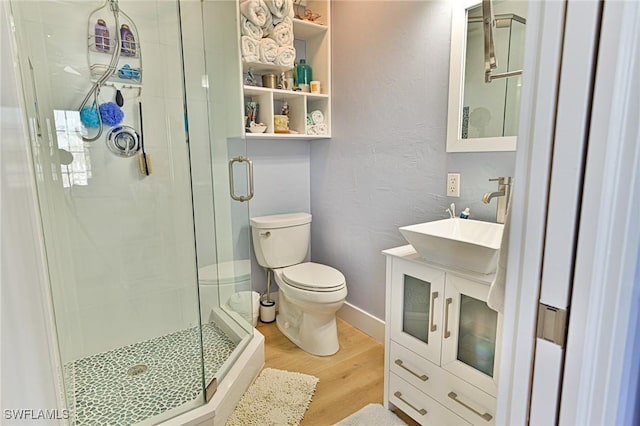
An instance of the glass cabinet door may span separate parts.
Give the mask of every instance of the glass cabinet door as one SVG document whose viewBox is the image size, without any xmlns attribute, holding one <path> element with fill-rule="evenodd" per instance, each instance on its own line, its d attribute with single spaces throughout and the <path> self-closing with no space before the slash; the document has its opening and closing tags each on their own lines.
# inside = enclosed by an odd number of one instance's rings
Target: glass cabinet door
<svg viewBox="0 0 640 426">
<path fill-rule="evenodd" d="M 489 285 L 467 280 L 448 273 L 446 281 L 444 319 L 445 328 L 443 332 L 442 367 L 482 389 L 495 397 L 497 388 L 497 369 L 500 343 L 501 315 L 487 306 L 486 301 Z"/>
<path fill-rule="evenodd" d="M 412 263 L 394 259 L 392 292 L 391 296 L 393 305 L 402 307 L 402 309 L 395 309 L 391 314 L 392 339 L 435 363 L 439 363 L 440 359 L 442 328 L 442 300 L 444 296 L 444 272 L 433 270 L 422 265 L 418 266 Z"/>
</svg>

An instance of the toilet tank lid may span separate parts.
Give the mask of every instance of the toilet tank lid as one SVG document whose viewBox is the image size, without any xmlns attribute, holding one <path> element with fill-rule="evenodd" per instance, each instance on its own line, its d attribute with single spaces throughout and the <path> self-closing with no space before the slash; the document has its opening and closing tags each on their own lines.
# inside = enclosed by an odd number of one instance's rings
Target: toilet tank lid
<svg viewBox="0 0 640 426">
<path fill-rule="evenodd" d="M 301 212 L 303 213 L 293 213 L 273 215 L 264 216 L 251 218 L 250 222 L 252 227 L 260 229 L 267 229 L 280 228 L 301 225 L 310 223 L 312 218 L 311 214 Z"/>
</svg>

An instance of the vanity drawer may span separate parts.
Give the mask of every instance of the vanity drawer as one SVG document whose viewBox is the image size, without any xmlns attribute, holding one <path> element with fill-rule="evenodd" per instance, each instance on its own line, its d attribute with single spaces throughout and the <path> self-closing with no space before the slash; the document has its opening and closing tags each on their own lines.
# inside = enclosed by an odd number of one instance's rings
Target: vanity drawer
<svg viewBox="0 0 640 426">
<path fill-rule="evenodd" d="M 430 393 L 431 396 L 445 406 L 469 422 L 474 425 L 485 426 L 495 425 L 496 398 L 488 394 L 445 370 L 441 370 L 441 376 L 435 393 Z"/>
<path fill-rule="evenodd" d="M 438 403 L 393 373 L 389 373 L 389 401 L 422 425 L 444 425 L 448 426 L 461 425 L 470 425 L 466 421 Z"/>
<path fill-rule="evenodd" d="M 391 341 L 390 348 L 390 360 L 389 358 L 390 371 L 425 393 L 430 394 L 434 393 L 437 389 L 442 380 L 440 377 L 444 372 L 442 369 L 414 352 L 395 342 Z"/>
</svg>

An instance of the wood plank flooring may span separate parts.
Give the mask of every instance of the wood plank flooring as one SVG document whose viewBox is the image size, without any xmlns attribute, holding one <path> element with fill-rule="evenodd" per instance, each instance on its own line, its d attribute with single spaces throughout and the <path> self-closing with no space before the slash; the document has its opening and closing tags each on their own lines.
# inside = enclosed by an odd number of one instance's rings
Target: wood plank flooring
<svg viewBox="0 0 640 426">
<path fill-rule="evenodd" d="M 383 397 L 384 373 L 383 369 L 384 359 L 384 346 L 375 340 L 338 318 L 338 330 L 340 349 L 335 355 L 328 357 L 315 356 L 302 351 L 279 331 L 275 323 L 267 324 L 259 323 L 257 328 L 265 337 L 265 367 L 294 371 L 312 375 L 320 379 L 311 403 L 302 422 L 302 426 L 323 426 L 332 425 L 370 403 L 382 403 Z"/>
</svg>

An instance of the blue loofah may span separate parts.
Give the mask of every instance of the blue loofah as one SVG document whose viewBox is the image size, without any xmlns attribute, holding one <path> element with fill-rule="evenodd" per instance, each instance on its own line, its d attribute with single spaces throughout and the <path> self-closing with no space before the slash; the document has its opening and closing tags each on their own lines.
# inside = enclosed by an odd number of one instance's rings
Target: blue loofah
<svg viewBox="0 0 640 426">
<path fill-rule="evenodd" d="M 88 128 L 98 128 L 100 125 L 100 118 L 97 109 L 94 107 L 83 107 L 80 112 L 80 118 L 82 123 Z"/>
<path fill-rule="evenodd" d="M 109 126 L 113 126 L 117 125 L 123 121 L 124 114 L 120 108 L 116 103 L 112 102 L 106 102 L 108 103 L 101 104 L 99 108 L 101 117 L 103 123 Z"/>
</svg>

